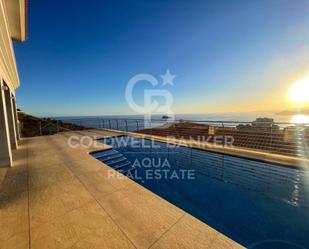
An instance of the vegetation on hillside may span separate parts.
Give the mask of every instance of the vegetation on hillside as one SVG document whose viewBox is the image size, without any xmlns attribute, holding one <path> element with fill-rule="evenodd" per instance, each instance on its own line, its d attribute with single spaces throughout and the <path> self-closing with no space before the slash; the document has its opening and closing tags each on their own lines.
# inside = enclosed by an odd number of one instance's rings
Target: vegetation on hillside
<svg viewBox="0 0 309 249">
<path fill-rule="evenodd" d="M 89 128 L 71 123 L 67 123 L 60 120 L 55 120 L 48 118 L 40 118 L 30 115 L 27 114 L 21 111 L 18 111 L 18 116 L 20 124 L 21 133 L 22 137 L 30 137 L 44 135 L 52 135 L 58 132 L 68 131 L 75 130 L 80 130 L 89 129 Z"/>
</svg>

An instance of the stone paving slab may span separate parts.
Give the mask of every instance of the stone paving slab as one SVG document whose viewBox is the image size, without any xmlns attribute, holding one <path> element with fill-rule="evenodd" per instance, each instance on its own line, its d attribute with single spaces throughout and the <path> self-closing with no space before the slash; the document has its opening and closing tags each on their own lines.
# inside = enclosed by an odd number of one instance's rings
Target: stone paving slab
<svg viewBox="0 0 309 249">
<path fill-rule="evenodd" d="M 226 248 L 230 249 L 242 247 L 228 238 L 128 178 L 117 173 L 112 178 L 108 173 L 111 168 L 90 156 L 89 151 L 109 148 L 102 144 L 97 148 L 69 148 L 67 141 L 70 136 L 81 137 L 85 135 L 97 138 L 117 134 L 106 131 L 98 130 L 83 131 L 60 133 L 56 135 L 23 139 L 19 143 L 19 150 L 14 151 L 14 166 L 10 168 L 0 169 L 1 192 L 0 197 L 0 249 L 69 249 L 152 248 Z"/>
</svg>

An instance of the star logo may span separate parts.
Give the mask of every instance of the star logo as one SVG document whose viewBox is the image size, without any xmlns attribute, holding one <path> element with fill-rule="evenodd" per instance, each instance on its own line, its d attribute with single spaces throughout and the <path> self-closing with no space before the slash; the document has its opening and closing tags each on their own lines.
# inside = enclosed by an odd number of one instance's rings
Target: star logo
<svg viewBox="0 0 309 249">
<path fill-rule="evenodd" d="M 170 69 L 167 69 L 165 74 L 164 75 L 160 75 L 160 76 L 163 80 L 163 86 L 167 85 L 168 84 L 172 86 L 174 85 L 174 82 L 173 81 L 176 76 L 176 75 L 171 74 L 169 70 Z"/>
</svg>

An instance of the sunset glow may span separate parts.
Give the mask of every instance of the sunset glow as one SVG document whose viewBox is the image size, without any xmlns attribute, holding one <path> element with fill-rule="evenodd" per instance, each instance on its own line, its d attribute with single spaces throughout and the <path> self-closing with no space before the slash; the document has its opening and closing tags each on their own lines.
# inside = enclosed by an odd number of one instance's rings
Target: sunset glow
<svg viewBox="0 0 309 249">
<path fill-rule="evenodd" d="M 296 103 L 301 104 L 308 102 L 309 102 L 309 77 L 306 77 L 296 82 L 291 88 L 289 92 L 289 98 L 292 102 Z"/>
</svg>

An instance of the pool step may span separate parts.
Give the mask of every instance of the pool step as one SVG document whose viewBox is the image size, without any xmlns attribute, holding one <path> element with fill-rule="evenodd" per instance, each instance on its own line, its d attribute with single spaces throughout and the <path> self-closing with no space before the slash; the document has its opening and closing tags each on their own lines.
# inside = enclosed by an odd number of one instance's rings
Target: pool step
<svg viewBox="0 0 309 249">
<path fill-rule="evenodd" d="M 114 168 L 118 166 L 117 165 L 124 163 L 124 162 L 128 160 L 123 156 L 121 154 L 121 156 L 117 158 L 112 160 L 108 160 L 103 163 L 105 163 Z"/>
<path fill-rule="evenodd" d="M 102 161 L 102 160 L 106 161 L 105 160 L 113 159 L 113 158 L 118 156 L 120 154 L 116 153 L 115 154 L 100 156 L 101 157 L 97 157 L 97 159 Z"/>
<path fill-rule="evenodd" d="M 124 156 L 122 154 L 118 153 L 116 154 L 114 154 L 114 155 L 103 158 L 102 159 L 104 162 L 109 164 L 110 163 L 114 161 L 116 161 L 122 158 L 124 158 Z"/>
<path fill-rule="evenodd" d="M 127 159 L 125 162 L 117 165 L 118 166 L 113 168 L 116 170 L 119 170 L 124 168 L 128 166 L 131 166 L 131 161 L 130 163 Z"/>
<path fill-rule="evenodd" d="M 111 156 L 117 154 L 118 152 L 114 150 L 110 149 L 111 150 L 107 150 L 96 152 L 91 153 L 91 155 L 98 159 L 99 160 L 100 160 L 109 156 Z"/>
<path fill-rule="evenodd" d="M 134 170 L 136 170 L 134 166 L 132 166 L 131 162 L 121 153 L 113 149 L 108 149 L 110 150 L 107 150 L 91 153 L 92 156 L 116 170 L 122 173 L 123 174 L 127 175 L 131 173 L 131 175 Z"/>
</svg>

